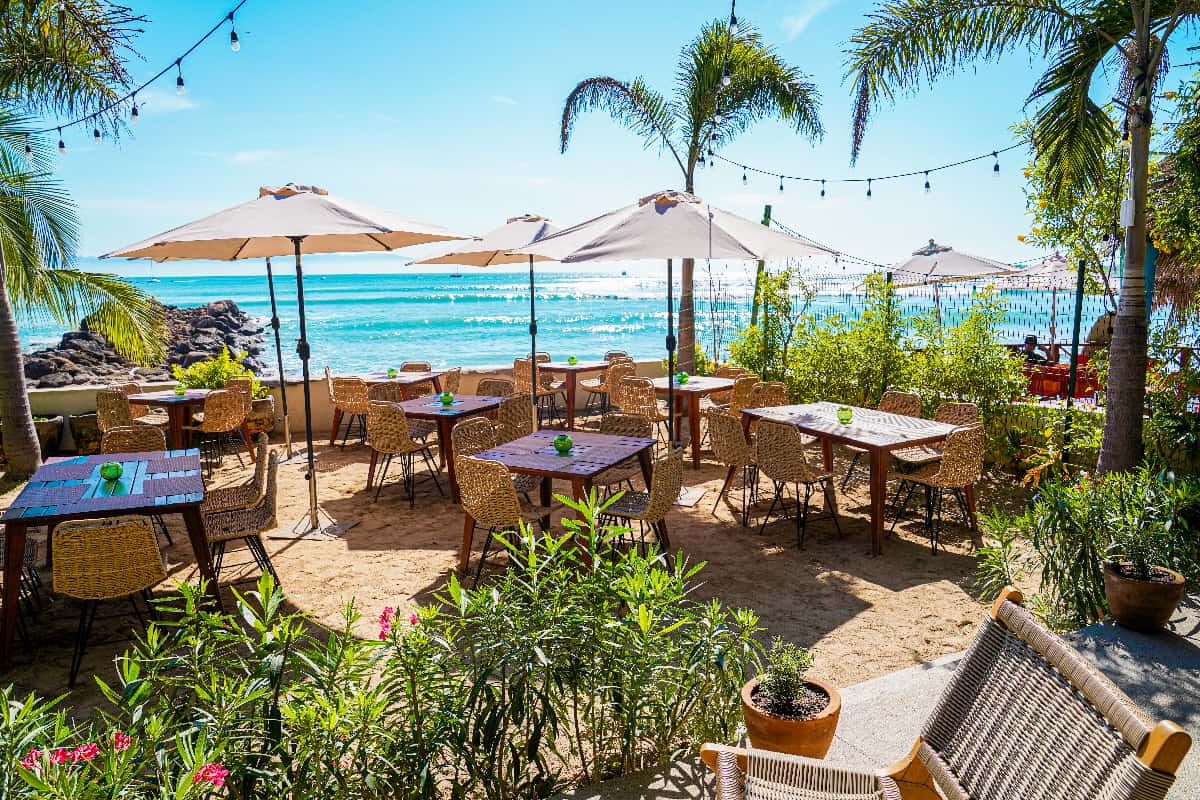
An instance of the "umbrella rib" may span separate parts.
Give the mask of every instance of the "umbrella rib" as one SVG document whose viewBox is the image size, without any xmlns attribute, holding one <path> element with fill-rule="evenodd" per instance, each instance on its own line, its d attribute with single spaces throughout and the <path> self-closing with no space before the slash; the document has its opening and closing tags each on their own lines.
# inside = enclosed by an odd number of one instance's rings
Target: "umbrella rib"
<svg viewBox="0 0 1200 800">
<path fill-rule="evenodd" d="M 237 260 L 241 255 L 241 254 L 251 241 L 250 238 L 246 238 L 238 248 L 234 255 L 232 256 L 230 260 Z"/>
<path fill-rule="evenodd" d="M 366 234 L 368 238 L 380 245 L 385 251 L 389 251 L 393 248 L 390 248 L 374 234 Z"/>
</svg>

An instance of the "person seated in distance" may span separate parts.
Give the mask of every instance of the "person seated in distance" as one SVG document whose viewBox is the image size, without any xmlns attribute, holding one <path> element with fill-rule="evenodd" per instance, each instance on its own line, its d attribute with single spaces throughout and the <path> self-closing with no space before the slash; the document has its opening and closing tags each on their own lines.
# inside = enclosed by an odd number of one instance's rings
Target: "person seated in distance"
<svg viewBox="0 0 1200 800">
<path fill-rule="evenodd" d="M 1036 334 L 1025 335 L 1022 354 L 1026 362 L 1032 364 L 1045 364 L 1049 363 L 1047 357 L 1038 351 L 1039 347 Z"/>
</svg>

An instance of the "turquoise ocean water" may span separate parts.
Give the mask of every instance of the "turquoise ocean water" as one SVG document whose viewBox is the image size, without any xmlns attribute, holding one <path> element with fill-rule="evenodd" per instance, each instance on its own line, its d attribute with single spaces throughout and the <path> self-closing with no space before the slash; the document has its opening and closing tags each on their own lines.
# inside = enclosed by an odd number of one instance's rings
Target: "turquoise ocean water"
<svg viewBox="0 0 1200 800">
<path fill-rule="evenodd" d="M 366 274 L 347 272 L 350 267 L 305 275 L 305 299 L 314 373 L 328 364 L 338 371 L 380 370 L 407 360 L 428 360 L 439 366 L 511 364 L 512 357 L 528 352 L 528 274 L 521 271 L 464 269 L 461 274 L 390 269 Z M 582 359 L 599 357 L 608 349 L 623 349 L 640 358 L 662 357 L 666 322 L 665 278 L 660 267 L 574 269 L 557 265 L 538 270 L 539 348 L 561 359 L 573 354 Z M 141 270 L 129 279 L 167 304 L 191 306 L 229 297 L 248 313 L 265 321 L 271 315 L 265 273 L 249 266 L 232 275 L 180 275 L 169 267 Z M 707 351 L 713 350 L 714 316 L 721 350 L 749 317 L 751 270 L 739 265 L 714 270 L 716 284 L 710 288 L 707 272 L 698 267 L 696 281 L 698 336 Z M 1008 340 L 1017 342 L 1025 332 L 1034 332 L 1044 339 L 1049 335 L 1049 292 L 1009 292 L 1010 308 L 1004 331 Z M 294 276 L 286 262 L 276 265 L 276 282 L 287 372 L 299 373 L 294 344 L 298 333 Z M 821 291 L 811 309 L 817 313 L 856 314 L 862 303 L 855 289 L 862 278 L 838 273 L 820 278 Z M 54 345 L 63 330 L 53 324 L 23 325 L 22 336 L 26 350 Z M 967 286 L 942 289 L 942 306 L 950 320 L 972 291 Z M 1058 340 L 1070 339 L 1071 298 L 1058 297 Z M 905 293 L 905 306 L 915 312 L 929 308 L 933 298 L 928 288 Z M 1084 311 L 1083 334 L 1101 311 L 1101 299 L 1089 297 Z M 268 341 L 262 357 L 266 363 L 274 365 L 274 350 Z M 85 267 L 113 271 L 111 261 Z"/>
</svg>

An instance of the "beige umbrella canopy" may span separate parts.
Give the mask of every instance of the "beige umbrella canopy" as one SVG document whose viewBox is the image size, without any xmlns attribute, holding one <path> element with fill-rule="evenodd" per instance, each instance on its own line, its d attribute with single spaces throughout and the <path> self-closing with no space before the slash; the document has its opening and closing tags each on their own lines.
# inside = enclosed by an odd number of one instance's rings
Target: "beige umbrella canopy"
<svg viewBox="0 0 1200 800">
<path fill-rule="evenodd" d="M 666 347 L 668 354 L 668 408 L 673 409 L 674 344 L 672 258 L 683 258 L 761 261 L 775 261 L 814 255 L 837 255 L 833 251 L 809 241 L 768 228 L 759 223 L 712 206 L 692 194 L 666 189 L 644 197 L 637 202 L 561 231 L 513 252 L 550 258 L 565 263 L 592 261 L 666 259 L 668 328 Z M 668 438 L 674 440 L 673 412 L 668 417 Z"/>
<path fill-rule="evenodd" d="M 890 270 L 893 284 L 898 287 L 904 287 L 964 281 L 985 277 L 1012 274 L 1018 272 L 1016 268 L 1000 261 L 956 251 L 952 247 L 940 245 L 930 238 L 928 245 L 913 252 L 910 258 Z"/>
<path fill-rule="evenodd" d="M 302 365 L 310 504 L 309 517 L 310 531 L 322 530 L 318 517 L 316 477 L 312 435 L 309 358 L 310 350 L 306 334 L 301 253 L 378 252 L 429 242 L 473 238 L 437 226 L 409 220 L 396 214 L 330 195 L 323 188 L 289 183 L 281 188 L 259 188 L 259 197 L 106 254 L 102 258 L 151 259 L 158 262 L 190 259 L 205 260 L 237 260 L 266 257 L 272 315 L 285 420 L 287 411 L 278 317 L 276 311 L 270 256 L 295 255 L 299 332 L 296 350 Z"/>
</svg>

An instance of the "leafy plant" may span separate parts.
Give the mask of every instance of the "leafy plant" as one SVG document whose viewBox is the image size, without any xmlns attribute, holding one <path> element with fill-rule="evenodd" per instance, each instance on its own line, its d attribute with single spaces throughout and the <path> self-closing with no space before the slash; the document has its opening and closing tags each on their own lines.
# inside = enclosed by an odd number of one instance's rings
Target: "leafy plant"
<svg viewBox="0 0 1200 800">
<path fill-rule="evenodd" d="M 806 685 L 805 678 L 813 663 L 813 658 L 809 651 L 793 643 L 786 643 L 779 637 L 775 637 L 768 658 L 767 670 L 758 679 L 758 692 L 764 696 L 772 709 L 787 712 L 804 694 Z"/>
<path fill-rule="evenodd" d="M 270 392 L 243 363 L 248 354 L 244 350 L 234 359 L 227 346 L 223 346 L 221 352 L 214 357 L 193 363 L 185 368 L 178 364 L 173 365 L 173 375 L 176 381 L 189 388 L 221 389 L 230 378 L 250 378 L 252 383 L 252 396 L 256 399 L 265 398 Z"/>
</svg>

